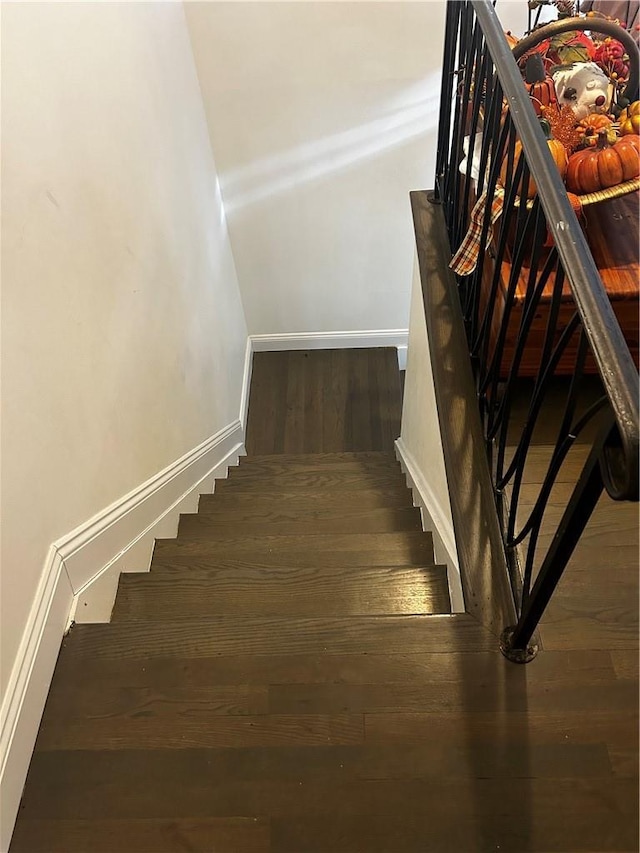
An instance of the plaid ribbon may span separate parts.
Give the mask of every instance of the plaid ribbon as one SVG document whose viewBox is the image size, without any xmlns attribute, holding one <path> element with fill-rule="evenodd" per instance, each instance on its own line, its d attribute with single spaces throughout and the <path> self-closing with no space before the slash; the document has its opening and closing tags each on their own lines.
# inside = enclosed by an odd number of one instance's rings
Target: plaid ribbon
<svg viewBox="0 0 640 853">
<path fill-rule="evenodd" d="M 469 229 L 462 243 L 450 262 L 449 266 L 457 275 L 464 276 L 470 275 L 476 268 L 481 248 L 481 240 L 484 221 L 487 194 L 485 191 L 479 199 L 472 210 Z M 487 246 L 494 236 L 492 227 L 502 212 L 504 204 L 504 189 L 497 187 L 491 206 L 491 217 L 487 237 Z"/>
<path fill-rule="evenodd" d="M 452 270 L 459 276 L 469 276 L 476 268 L 481 248 L 485 248 L 489 245 L 493 238 L 493 226 L 503 210 L 504 204 L 504 188 L 496 187 L 491 209 L 491 218 L 485 247 L 481 247 L 481 239 L 485 213 L 487 193 L 483 193 L 472 210 L 469 229 L 461 245 L 453 257 L 449 265 Z M 579 219 L 583 215 L 583 207 L 579 197 L 571 193 L 567 193 L 571 206 Z M 543 247 L 548 248 L 553 247 L 554 241 L 549 230 Z"/>
</svg>

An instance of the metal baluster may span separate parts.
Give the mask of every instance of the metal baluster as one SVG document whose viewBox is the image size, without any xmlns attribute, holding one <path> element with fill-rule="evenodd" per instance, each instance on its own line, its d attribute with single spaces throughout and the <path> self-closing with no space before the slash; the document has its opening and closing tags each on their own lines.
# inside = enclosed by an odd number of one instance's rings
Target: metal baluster
<svg viewBox="0 0 640 853">
<path fill-rule="evenodd" d="M 458 201 L 459 173 L 457 165 L 460 161 L 461 143 L 461 128 L 462 100 L 460 96 L 460 72 L 467 73 L 466 65 L 467 45 L 471 33 L 472 13 L 468 2 L 462 2 L 461 6 L 457 48 L 457 58 L 456 67 L 458 76 L 455 86 L 455 94 L 453 128 L 449 165 L 445 182 L 445 199 L 449 212 L 448 218 L 449 228 L 455 234 Z"/>
<path fill-rule="evenodd" d="M 463 157 L 463 145 L 466 121 L 466 114 L 474 67 L 473 40 L 473 30 L 474 18 L 471 7 L 467 5 L 467 14 L 463 18 L 460 36 L 460 45 L 459 68 L 465 69 L 462 82 L 458 78 L 458 85 L 452 149 L 454 158 L 450 171 L 452 178 L 452 182 L 450 190 L 452 197 L 454 214 L 453 225 L 453 243 L 458 246 L 465 234 L 460 234 L 462 221 L 460 205 L 461 201 L 461 175 L 458 167 Z"/>
<path fill-rule="evenodd" d="M 536 384 L 529 410 L 527 421 L 508 472 L 505 479 L 515 472 L 513 487 L 512 507 L 517 507 L 518 500 L 531 440 L 543 403 L 546 389 L 555 371 L 556 366 L 573 335 L 579 326 L 580 320 L 579 316 L 576 312 L 563 332 L 555 349 L 547 362 L 540 379 Z M 512 541 L 514 537 L 515 521 L 515 509 L 510 513 L 507 534 L 507 541 Z"/>
<path fill-rule="evenodd" d="M 501 638 L 501 651 L 512 661 L 525 663 L 536 655 L 537 649 L 530 645 L 532 635 L 567 565 L 585 527 L 595 508 L 603 490 L 603 482 L 600 466 L 600 460 L 606 440 L 614 427 L 613 411 L 609 408 L 606 423 L 592 448 L 537 577 L 517 625 L 505 629 Z"/>
<path fill-rule="evenodd" d="M 455 69 L 454 63 L 459 21 L 460 4 L 449 2 L 446 8 L 446 23 L 440 106 L 437 148 L 437 164 L 436 168 L 435 195 L 436 199 L 442 201 L 442 193 L 445 178 L 449 170 L 450 154 L 449 149 L 451 138 L 451 116 Z"/>
</svg>

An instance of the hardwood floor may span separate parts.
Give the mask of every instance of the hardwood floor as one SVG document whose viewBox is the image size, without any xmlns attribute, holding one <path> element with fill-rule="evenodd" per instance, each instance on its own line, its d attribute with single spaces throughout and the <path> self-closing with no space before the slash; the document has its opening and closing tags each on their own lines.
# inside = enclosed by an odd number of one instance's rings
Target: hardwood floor
<svg viewBox="0 0 640 853">
<path fill-rule="evenodd" d="M 391 348 L 331 350 L 256 353 L 254 357 L 246 446 L 248 454 L 308 453 L 393 450 L 393 443 L 400 433 L 401 402 L 400 380 L 396 350 Z"/>
<path fill-rule="evenodd" d="M 202 498 L 199 515 L 182 518 L 178 539 L 158 542 L 150 574 L 123 576 L 111 625 L 73 627 L 60 654 L 10 853 L 160 853 L 182 851 L 214 853 L 506 853 L 638 851 L 637 507 L 602 501 L 541 629 L 544 650 L 526 667 L 510 664 L 498 652 L 496 638 L 467 615 L 424 615 L 447 610 L 446 580 L 433 561 L 431 537 L 422 533 L 391 451 L 400 416 L 400 394 L 393 350 L 258 354 L 251 394 L 247 459 L 213 495 Z"/>
</svg>

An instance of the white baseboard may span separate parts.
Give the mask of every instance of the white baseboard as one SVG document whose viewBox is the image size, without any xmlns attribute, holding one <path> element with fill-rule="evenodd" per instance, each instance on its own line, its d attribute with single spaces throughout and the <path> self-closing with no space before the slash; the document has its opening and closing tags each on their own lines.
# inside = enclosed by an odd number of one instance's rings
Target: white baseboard
<svg viewBox="0 0 640 853">
<path fill-rule="evenodd" d="M 174 508 L 176 520 L 178 515 L 177 505 L 208 476 L 226 477 L 226 467 L 236 463 L 243 450 L 243 431 L 239 420 L 212 436 L 179 459 L 66 536 L 54 543 L 64 563 L 75 595 L 102 574 L 106 567 L 153 525 Z"/>
<path fill-rule="evenodd" d="M 447 566 L 447 575 L 452 609 L 453 613 L 466 613 L 453 525 L 446 512 L 440 505 L 428 481 L 421 471 L 415 459 L 400 437 L 395 443 L 396 453 L 409 487 L 413 492 L 414 505 L 419 507 L 421 511 L 423 529 L 432 532 L 436 561 Z"/>
<path fill-rule="evenodd" d="M 150 544 L 154 539 L 175 536 L 180 512 L 196 512 L 199 494 L 212 491 L 214 480 L 226 477 L 228 467 L 237 463 L 243 451 L 243 431 L 239 421 L 235 421 L 149 480 L 55 544 L 63 560 L 76 600 L 72 619 L 79 622 L 87 620 L 83 613 L 99 608 L 102 614 L 106 605 L 103 592 L 108 584 L 108 577 L 113 577 L 113 599 L 120 571 L 145 571 L 149 569 Z M 98 617 L 96 621 L 109 621 L 110 612 Z"/>
<path fill-rule="evenodd" d="M 316 332 L 280 334 L 251 335 L 250 338 L 254 352 L 314 349 L 368 348 L 385 347 L 407 347 L 408 341 L 408 329 L 403 329 L 388 330 Z"/>
<path fill-rule="evenodd" d="M 252 338 L 248 336 L 246 345 L 240 408 L 239 417 L 243 430 L 246 430 L 249 401 L 249 396 L 252 372 L 253 354 L 254 350 Z"/>
<path fill-rule="evenodd" d="M 80 623 L 109 623 L 117 592 L 120 573 L 138 573 L 150 571 L 155 539 L 176 538 L 180 515 L 197 512 L 200 495 L 213 493 L 215 479 L 226 477 L 226 469 L 222 467 L 222 472 L 215 477 L 207 476 L 176 501 L 155 521 L 149 526 L 82 588 L 75 595 L 69 621 Z M 237 464 L 237 457 L 229 461 L 230 466 Z"/>
<path fill-rule="evenodd" d="M 236 464 L 244 451 L 242 426 L 239 419 L 219 432 L 51 546 L 1 708 L 0 753 L 0 796 L 1 804 L 0 851 L 7 853 L 34 745 L 63 635 L 72 618 L 78 621 L 109 621 L 121 571 L 144 571 L 149 569 L 154 539 L 176 536 L 180 512 L 197 512 L 199 494 L 213 491 L 215 479 L 226 477 L 230 465 Z"/>
<path fill-rule="evenodd" d="M 61 558 L 52 545 L 47 556 L 27 625 L 7 687 L 1 710 L 0 751 L 0 850 L 4 853 L 8 851 L 26 777 L 56 661 L 73 599 L 73 592 Z"/>
</svg>

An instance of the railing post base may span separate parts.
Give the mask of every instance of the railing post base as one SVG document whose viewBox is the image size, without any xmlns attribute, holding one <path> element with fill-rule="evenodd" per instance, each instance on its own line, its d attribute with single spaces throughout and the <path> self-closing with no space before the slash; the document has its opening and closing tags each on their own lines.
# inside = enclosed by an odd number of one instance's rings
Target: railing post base
<svg viewBox="0 0 640 853">
<path fill-rule="evenodd" d="M 533 660 L 537 655 L 539 648 L 536 643 L 530 643 L 524 648 L 515 648 L 512 644 L 512 640 L 515 630 L 515 625 L 505 629 L 502 633 L 500 639 L 500 650 L 505 657 L 510 661 L 515 663 L 526 664 Z"/>
</svg>

